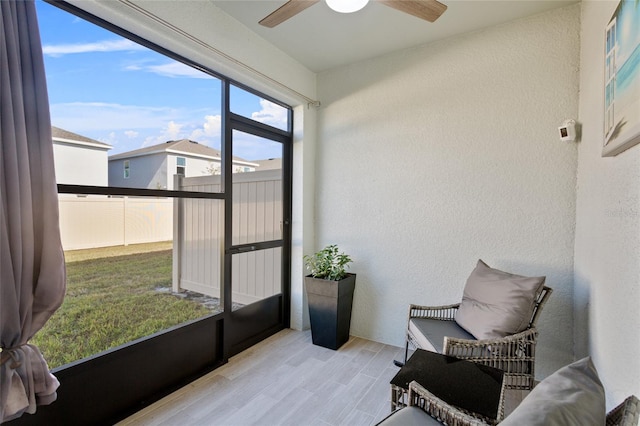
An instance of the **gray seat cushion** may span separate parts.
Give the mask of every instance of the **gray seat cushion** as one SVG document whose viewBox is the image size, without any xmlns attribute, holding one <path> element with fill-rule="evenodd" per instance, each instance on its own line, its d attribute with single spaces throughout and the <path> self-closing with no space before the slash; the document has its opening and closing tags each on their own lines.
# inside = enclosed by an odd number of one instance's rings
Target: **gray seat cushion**
<svg viewBox="0 0 640 426">
<path fill-rule="evenodd" d="M 445 336 L 463 339 L 476 340 L 474 336 L 467 332 L 454 321 L 450 320 L 424 319 L 420 318 L 412 318 L 409 322 L 409 330 L 415 338 L 417 343 L 421 349 L 428 350 L 433 352 L 442 353 L 443 349 Z"/>
<path fill-rule="evenodd" d="M 380 426 L 391 426 L 395 425 L 400 426 L 411 426 L 434 425 L 441 425 L 441 423 L 419 408 L 414 406 L 409 406 L 393 412 L 379 423 L 377 424 Z"/>
</svg>

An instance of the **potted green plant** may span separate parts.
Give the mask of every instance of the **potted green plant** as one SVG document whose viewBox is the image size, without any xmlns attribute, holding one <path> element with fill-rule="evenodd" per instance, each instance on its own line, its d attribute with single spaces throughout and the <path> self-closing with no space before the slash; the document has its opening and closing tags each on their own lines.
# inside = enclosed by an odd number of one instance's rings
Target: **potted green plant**
<svg viewBox="0 0 640 426">
<path fill-rule="evenodd" d="M 313 344 L 336 350 L 348 341 L 353 297 L 355 286 L 356 275 L 345 272 L 352 260 L 348 255 L 339 252 L 337 245 L 330 245 L 310 256 L 306 255 L 303 259 L 310 274 L 304 278 L 309 307 Z"/>
</svg>

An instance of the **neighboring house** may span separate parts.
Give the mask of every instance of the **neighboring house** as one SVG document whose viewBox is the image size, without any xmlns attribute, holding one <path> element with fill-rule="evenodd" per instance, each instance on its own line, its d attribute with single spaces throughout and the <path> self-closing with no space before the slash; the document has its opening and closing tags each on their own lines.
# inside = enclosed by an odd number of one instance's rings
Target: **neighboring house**
<svg viewBox="0 0 640 426">
<path fill-rule="evenodd" d="M 56 176 L 56 181 L 60 184 L 70 184 L 100 186 L 108 186 L 108 152 L 112 146 L 57 127 L 52 126 L 52 137 Z"/>
<path fill-rule="evenodd" d="M 259 165 L 259 171 L 277 169 L 282 169 L 282 158 L 268 158 L 270 159 L 260 160 L 256 160 L 255 163 Z"/>
<path fill-rule="evenodd" d="M 154 189 L 173 189 L 173 175 L 178 174 L 190 177 L 220 174 L 221 166 L 221 152 L 205 145 L 187 139 L 183 139 L 155 145 L 115 155 L 109 157 L 109 185 L 117 187 L 145 188 Z M 234 156 L 233 161 L 234 172 L 244 172 L 255 171 L 258 164 Z"/>
</svg>

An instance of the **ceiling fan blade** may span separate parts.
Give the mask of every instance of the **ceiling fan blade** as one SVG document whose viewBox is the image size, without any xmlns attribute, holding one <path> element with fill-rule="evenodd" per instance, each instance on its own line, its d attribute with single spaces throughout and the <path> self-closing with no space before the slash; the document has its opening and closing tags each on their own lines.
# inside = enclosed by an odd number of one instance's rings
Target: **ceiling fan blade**
<svg viewBox="0 0 640 426">
<path fill-rule="evenodd" d="M 380 0 L 381 3 L 398 10 L 428 21 L 433 22 L 441 16 L 448 7 L 436 0 Z"/>
<path fill-rule="evenodd" d="M 269 28 L 272 28 L 301 12 L 307 8 L 319 2 L 321 0 L 289 0 L 289 1 L 260 21 L 259 24 Z"/>
</svg>

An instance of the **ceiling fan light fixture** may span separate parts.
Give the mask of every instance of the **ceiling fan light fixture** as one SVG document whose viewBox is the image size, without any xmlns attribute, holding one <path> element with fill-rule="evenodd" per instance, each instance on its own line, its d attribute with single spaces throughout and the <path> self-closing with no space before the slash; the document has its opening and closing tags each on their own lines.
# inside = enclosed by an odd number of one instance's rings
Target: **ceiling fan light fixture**
<svg viewBox="0 0 640 426">
<path fill-rule="evenodd" d="M 366 6 L 369 0 L 325 0 L 328 6 L 333 10 L 337 12 L 344 13 L 352 13 L 360 10 Z"/>
</svg>

